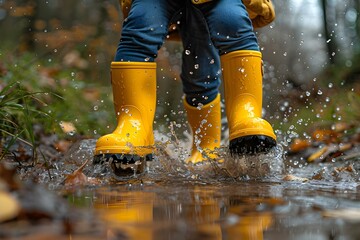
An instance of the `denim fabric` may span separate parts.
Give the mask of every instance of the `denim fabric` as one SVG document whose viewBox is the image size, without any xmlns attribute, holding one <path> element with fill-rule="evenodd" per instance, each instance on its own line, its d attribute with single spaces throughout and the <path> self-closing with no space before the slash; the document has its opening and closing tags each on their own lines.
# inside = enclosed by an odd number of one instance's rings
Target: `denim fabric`
<svg viewBox="0 0 360 240">
<path fill-rule="evenodd" d="M 239 50 L 259 50 L 257 40 L 252 28 L 251 21 L 241 0 L 217 0 L 207 3 L 195 5 L 189 0 L 133 0 L 130 12 L 128 18 L 124 20 L 122 34 L 115 57 L 115 61 L 153 62 L 157 56 L 157 53 L 165 40 L 168 33 L 168 26 L 172 23 L 176 22 L 180 15 L 180 31 L 184 47 L 182 71 L 181 77 L 183 82 L 183 89 L 188 103 L 194 106 L 200 103 L 205 104 L 210 102 L 215 99 L 219 90 L 221 72 L 220 55 Z"/>
<path fill-rule="evenodd" d="M 185 94 L 186 101 L 191 105 L 196 106 L 200 104 L 207 104 L 215 99 L 219 92 L 221 72 L 221 67 L 219 53 L 212 43 L 208 27 L 203 15 L 196 7 L 191 4 L 188 4 L 183 18 L 180 22 L 180 34 L 182 39 L 184 51 L 182 57 L 182 68 L 181 77 L 183 84 L 183 91 Z"/>
</svg>

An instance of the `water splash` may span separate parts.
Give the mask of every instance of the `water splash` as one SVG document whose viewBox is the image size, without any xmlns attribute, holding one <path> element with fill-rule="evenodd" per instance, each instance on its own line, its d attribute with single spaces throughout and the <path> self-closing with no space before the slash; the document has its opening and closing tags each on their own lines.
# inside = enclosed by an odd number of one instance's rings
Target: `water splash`
<svg viewBox="0 0 360 240">
<path fill-rule="evenodd" d="M 346 171 L 334 172 L 334 168 L 327 167 L 316 165 L 302 165 L 301 169 L 299 164 L 289 166 L 289 160 L 285 155 L 281 142 L 267 154 L 262 154 L 251 156 L 243 156 L 237 157 L 231 156 L 227 147 L 224 143 L 228 140 L 223 137 L 222 147 L 209 154 L 219 156 L 219 159 L 209 159 L 201 163 L 195 164 L 186 164 L 186 159 L 190 156 L 191 141 L 192 137 L 188 134 L 181 138 L 177 137 L 174 132 L 167 134 L 155 132 L 154 160 L 147 163 L 145 174 L 134 176 L 130 179 L 120 179 L 113 174 L 111 168 L 108 163 L 94 165 L 92 162 L 96 140 L 92 139 L 82 140 L 74 144 L 62 159 L 49 163 L 52 167 L 46 170 L 36 167 L 31 171 L 24 172 L 22 175 L 24 179 L 29 179 L 36 176 L 38 182 L 48 183 L 51 188 L 58 188 L 62 186 L 67 175 L 72 173 L 88 160 L 90 160 L 82 172 L 90 179 L 96 179 L 98 183 L 103 185 L 111 183 L 128 183 L 133 181 L 137 181 L 143 183 L 170 183 L 213 184 L 217 185 L 227 183 L 243 181 L 253 181 L 282 182 L 285 175 L 289 174 L 308 179 L 310 185 L 313 183 L 318 186 L 323 182 L 327 182 L 333 185 L 341 182 L 358 184 L 359 178 L 357 172 L 360 167 L 356 165 L 352 171 Z M 301 158 L 296 160 L 301 162 Z"/>
<path fill-rule="evenodd" d="M 211 159 L 195 165 L 191 164 L 186 164 L 185 160 L 189 157 L 191 144 L 191 136 L 185 136 L 186 138 L 180 140 L 174 133 L 167 135 L 155 131 L 155 138 L 156 142 L 154 151 L 155 159 L 151 162 L 147 162 L 147 171 L 145 175 L 137 176 L 139 179 L 148 182 L 190 181 L 205 184 L 210 184 L 218 182 L 251 180 L 272 179 L 278 179 L 283 170 L 283 150 L 281 146 L 277 146 L 270 153 L 253 156 L 231 157 L 227 147 L 222 147 L 214 153 L 220 157 L 217 159 Z M 81 159 L 91 158 L 95 143 L 95 140 L 83 140 L 81 144 L 77 145 L 82 147 L 78 150 L 75 146 L 67 155 L 67 160 L 77 161 Z M 88 166 L 86 170 L 88 176 L 103 179 L 104 182 L 122 180 L 128 179 L 120 179 L 111 174 L 110 166 L 102 165 L 95 166 Z"/>
</svg>

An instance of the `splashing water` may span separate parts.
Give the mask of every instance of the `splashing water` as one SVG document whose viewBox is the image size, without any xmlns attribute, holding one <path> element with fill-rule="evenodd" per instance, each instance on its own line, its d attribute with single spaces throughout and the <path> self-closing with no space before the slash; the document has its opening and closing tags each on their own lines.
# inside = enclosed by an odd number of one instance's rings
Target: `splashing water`
<svg viewBox="0 0 360 240">
<path fill-rule="evenodd" d="M 170 137 L 155 131 L 155 157 L 153 161 L 147 163 L 147 170 L 145 174 L 137 176 L 133 175 L 135 179 L 140 179 L 145 182 L 185 182 L 190 181 L 204 184 L 211 183 L 266 179 L 267 181 L 272 180 L 278 180 L 283 170 L 283 150 L 281 146 L 277 146 L 269 154 L 263 155 L 236 157 L 232 157 L 226 147 L 215 150 L 220 159 L 211 159 L 195 165 L 191 164 L 186 164 L 185 161 L 189 155 L 191 144 L 191 135 L 188 139 L 180 140 L 175 136 Z M 108 163 L 95 165 L 92 164 L 93 155 L 96 139 L 87 139 L 75 143 L 61 160 L 55 163 L 55 168 L 50 169 L 51 175 L 49 178 L 48 172 L 42 172 L 39 177 L 39 182 L 48 182 L 51 177 L 52 187 L 61 186 L 65 177 L 73 172 L 86 161 L 89 160 L 83 171 L 87 177 L 97 179 L 103 184 L 121 181 L 127 181 L 130 179 L 123 179 L 115 177 Z M 174 137 L 174 140 L 169 138 Z"/>
<path fill-rule="evenodd" d="M 294 184 L 303 184 L 306 182 L 309 187 L 317 186 L 320 187 L 326 186 L 340 188 L 357 188 L 359 181 L 359 164 L 345 170 L 341 170 L 345 163 L 340 163 L 335 167 L 323 165 L 307 165 L 299 164 L 295 165 L 295 162 L 300 162 L 300 159 L 291 160 L 292 164 L 289 163 L 289 159 L 284 151 L 280 140 L 278 145 L 267 154 L 262 154 L 251 156 L 246 156 L 232 157 L 226 145 L 227 136 L 224 137 L 221 147 L 214 152 L 209 153 L 220 157 L 217 159 L 209 159 L 201 163 L 195 164 L 186 164 L 185 161 L 189 156 L 192 144 L 190 135 L 185 135 L 185 139 L 179 139 L 173 131 L 171 134 L 166 134 L 155 131 L 154 161 L 146 162 L 146 172 L 141 175 L 135 175 L 130 179 L 116 177 L 113 173 L 109 163 L 94 165 L 92 161 L 94 156 L 94 151 L 96 140 L 92 139 L 82 140 L 74 144 L 61 160 L 50 162 L 51 168 L 47 169 L 36 167 L 31 170 L 24 170 L 21 174 L 22 179 L 34 179 L 36 176 L 37 182 L 47 183 L 51 189 L 61 188 L 64 184 L 64 181 L 69 174 L 71 174 L 88 160 L 88 162 L 82 172 L 90 179 L 95 179 L 99 184 L 120 183 L 118 182 L 140 181 L 146 183 L 172 183 L 213 184 L 222 184 L 249 181 L 284 182 L 284 176 L 292 175 L 296 177 L 300 180 L 289 180 Z"/>
</svg>

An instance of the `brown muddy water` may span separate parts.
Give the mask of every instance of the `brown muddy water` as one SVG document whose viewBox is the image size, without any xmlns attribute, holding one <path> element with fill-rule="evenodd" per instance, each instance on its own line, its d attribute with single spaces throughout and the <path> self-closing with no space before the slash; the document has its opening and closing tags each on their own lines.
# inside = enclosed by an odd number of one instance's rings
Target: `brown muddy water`
<svg viewBox="0 0 360 240">
<path fill-rule="evenodd" d="M 38 198 L 32 199 L 35 205 L 41 205 L 52 213 L 52 218 L 30 223 L 25 221 L 11 222 L 0 224 L 0 238 L 7 239 L 155 239 L 260 239 L 312 239 L 316 240 L 335 239 L 360 239 L 360 183 L 358 174 L 359 166 L 358 161 L 310 165 L 302 164 L 300 159 L 290 159 L 284 156 L 283 148 L 279 146 L 268 155 L 235 159 L 228 156 L 225 150 L 221 151 L 225 160 L 222 164 L 211 162 L 196 166 L 187 166 L 182 162 L 185 147 L 179 145 L 167 146 L 163 145 L 159 146 L 156 158 L 153 162 L 149 162 L 146 174 L 130 179 L 119 179 L 113 176 L 108 166 L 93 166 L 90 161 L 83 172 L 87 177 L 88 183 L 83 186 L 64 186 L 64 175 L 72 172 L 87 159 L 91 159 L 95 140 L 83 140 L 74 146 L 52 172 L 52 180 L 48 174 L 32 172 L 32 175 L 37 174 L 41 182 L 46 183 L 46 189 L 36 189 L 31 191 L 39 191 Z M 351 165 L 354 170 L 341 172 L 334 176 L 334 166 L 342 167 Z M 28 177 L 28 171 L 22 178 Z M 61 199 L 49 197 L 55 195 Z"/>
</svg>

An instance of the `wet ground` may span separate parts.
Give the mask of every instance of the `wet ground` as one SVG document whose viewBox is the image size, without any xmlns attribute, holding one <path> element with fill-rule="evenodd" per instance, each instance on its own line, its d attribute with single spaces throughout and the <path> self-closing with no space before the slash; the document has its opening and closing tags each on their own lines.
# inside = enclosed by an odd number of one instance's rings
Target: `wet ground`
<svg viewBox="0 0 360 240">
<path fill-rule="evenodd" d="M 37 215 L 47 213 L 48 217 L 38 217 L 36 221 L 29 221 L 25 218 L 0 224 L 0 238 L 9 239 L 189 239 L 312 239 L 316 240 L 331 239 L 360 239 L 360 183 L 358 173 L 360 169 L 357 158 L 336 163 L 306 165 L 296 158 L 285 157 L 282 147 L 278 146 L 274 151 L 267 155 L 234 159 L 222 150 L 225 163 L 211 162 L 196 166 L 187 166 L 182 163 L 183 145 L 158 146 L 157 158 L 148 165 L 147 173 L 136 178 L 128 179 L 118 179 L 112 175 L 107 166 L 94 166 L 88 161 L 79 180 L 67 181 L 66 174 L 71 174 L 85 161 L 91 158 L 95 140 L 83 140 L 73 146 L 64 158 L 51 172 L 52 178 L 42 172 L 28 171 L 22 175 L 23 179 L 36 175 L 39 182 L 47 183 L 47 188 L 32 185 L 25 188 L 24 192 L 29 191 L 33 192 L 33 198 L 22 200 L 30 205 L 38 206 Z"/>
</svg>

